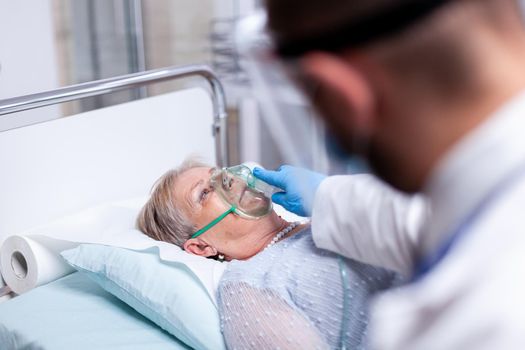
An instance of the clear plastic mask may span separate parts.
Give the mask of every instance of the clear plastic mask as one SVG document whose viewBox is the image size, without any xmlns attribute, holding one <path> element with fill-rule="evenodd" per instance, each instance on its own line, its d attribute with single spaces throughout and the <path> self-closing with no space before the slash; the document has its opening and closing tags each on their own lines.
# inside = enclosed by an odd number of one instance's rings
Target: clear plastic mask
<svg viewBox="0 0 525 350">
<path fill-rule="evenodd" d="M 241 216 L 252 219 L 256 219 L 265 216 L 271 211 L 272 207 L 271 195 L 280 190 L 254 177 L 250 169 L 246 166 L 242 165 L 238 165 L 230 168 L 217 169 L 211 176 L 211 185 L 222 200 L 223 200 L 230 206 L 235 207 L 235 212 Z"/>
</svg>

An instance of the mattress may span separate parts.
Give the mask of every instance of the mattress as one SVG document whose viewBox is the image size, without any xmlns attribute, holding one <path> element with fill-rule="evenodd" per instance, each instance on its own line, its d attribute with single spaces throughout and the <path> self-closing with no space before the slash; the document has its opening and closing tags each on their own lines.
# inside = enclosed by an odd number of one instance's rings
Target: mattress
<svg viewBox="0 0 525 350">
<path fill-rule="evenodd" d="M 112 295 L 105 291 L 83 274 L 77 272 L 30 291 L 0 305 L 0 349 L 7 350 L 13 348 L 57 350 L 64 349 L 82 350 L 87 349 L 190 349 L 174 337 L 167 333 Z"/>
</svg>

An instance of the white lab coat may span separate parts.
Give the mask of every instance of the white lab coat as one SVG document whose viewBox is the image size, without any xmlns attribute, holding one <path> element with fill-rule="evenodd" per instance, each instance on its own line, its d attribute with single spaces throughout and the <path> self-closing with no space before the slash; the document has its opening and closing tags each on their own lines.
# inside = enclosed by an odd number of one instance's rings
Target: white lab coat
<svg viewBox="0 0 525 350">
<path fill-rule="evenodd" d="M 312 220 L 314 239 L 317 245 L 355 259 L 397 270 L 408 276 L 413 269 L 416 258 L 435 252 L 466 218 L 474 212 L 478 213 L 443 260 L 421 280 L 382 294 L 372 302 L 370 328 L 370 344 L 373 349 L 525 349 L 525 92 L 509 101 L 488 120 L 458 143 L 439 163 L 425 187 L 423 197 L 408 197 L 398 193 L 368 176 L 350 176 L 329 178 L 322 183 L 315 198 Z M 494 194 L 487 207 L 480 211 L 475 210 L 490 193 Z"/>
</svg>

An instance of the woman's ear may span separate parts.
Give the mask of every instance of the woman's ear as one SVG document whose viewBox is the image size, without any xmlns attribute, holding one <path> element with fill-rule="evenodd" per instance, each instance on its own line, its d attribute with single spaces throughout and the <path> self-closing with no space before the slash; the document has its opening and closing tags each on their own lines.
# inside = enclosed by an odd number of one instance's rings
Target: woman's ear
<svg viewBox="0 0 525 350">
<path fill-rule="evenodd" d="M 198 238 L 192 238 L 185 242 L 183 246 L 184 250 L 192 254 L 205 257 L 216 256 L 218 253 L 217 249 L 209 245 L 209 244 Z"/>
<path fill-rule="evenodd" d="M 316 81 L 334 95 L 333 104 L 338 104 L 338 107 L 328 106 L 324 106 L 326 110 L 343 107 L 346 113 L 334 113 L 329 117 L 341 119 L 332 121 L 336 125 L 351 128 L 369 133 L 371 126 L 375 123 L 374 116 L 376 98 L 373 87 L 361 71 L 358 66 L 352 65 L 348 56 L 334 54 L 322 52 L 313 52 L 305 55 L 300 61 L 300 69 L 307 77 Z M 325 104 L 330 104 L 330 101 L 324 101 Z M 342 102 L 345 106 L 339 106 Z M 319 107 L 323 109 L 323 105 Z"/>
</svg>

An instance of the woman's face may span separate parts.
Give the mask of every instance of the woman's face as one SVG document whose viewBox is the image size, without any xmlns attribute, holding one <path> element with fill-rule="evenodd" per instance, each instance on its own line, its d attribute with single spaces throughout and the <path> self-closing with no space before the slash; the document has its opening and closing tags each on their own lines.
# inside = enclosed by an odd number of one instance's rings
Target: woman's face
<svg viewBox="0 0 525 350">
<path fill-rule="evenodd" d="M 199 230 L 228 210 L 231 207 L 223 201 L 210 185 L 210 178 L 214 168 L 204 167 L 199 167 L 190 169 L 179 175 L 174 188 L 174 199 L 178 206 L 182 203 L 183 209 L 188 218 Z M 242 258 L 244 255 L 251 256 L 257 253 L 251 252 L 251 248 L 242 243 L 247 241 L 244 236 L 251 234 L 256 234 L 258 226 L 264 225 L 266 217 L 258 220 L 254 220 L 246 219 L 234 214 L 230 214 L 195 240 L 203 244 L 207 244 L 216 249 L 218 253 L 225 254 L 237 259 Z M 213 252 L 205 256 L 217 255 Z M 271 212 L 270 217 L 275 214 Z M 186 244 L 184 249 L 188 250 Z"/>
<path fill-rule="evenodd" d="M 174 199 L 179 206 L 182 202 L 183 209 L 189 220 L 194 223 L 198 229 L 202 228 L 230 208 L 216 193 L 210 185 L 210 177 L 214 168 L 202 167 L 198 167 L 187 170 L 178 177 L 174 191 Z"/>
</svg>

